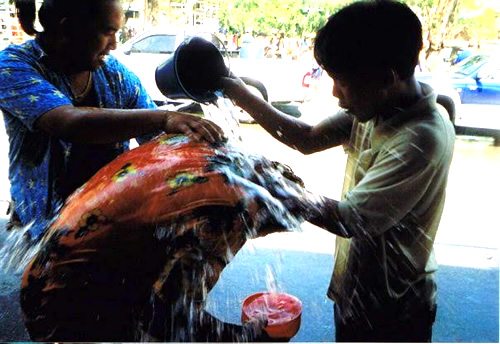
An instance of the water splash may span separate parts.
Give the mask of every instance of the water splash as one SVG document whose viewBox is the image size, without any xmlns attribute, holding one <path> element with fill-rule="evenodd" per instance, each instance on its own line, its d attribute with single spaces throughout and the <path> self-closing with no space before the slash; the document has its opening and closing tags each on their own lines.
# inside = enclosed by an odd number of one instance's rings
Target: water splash
<svg viewBox="0 0 500 344">
<path fill-rule="evenodd" d="M 229 140 L 242 142 L 239 130 L 238 112 L 241 111 L 237 108 L 236 108 L 230 99 L 224 97 L 223 93 L 218 91 L 214 94 L 218 97 L 214 102 L 207 105 L 205 104 L 201 104 L 205 117 L 209 119 L 219 126 L 225 133 Z"/>
<path fill-rule="evenodd" d="M 0 248 L 0 271 L 4 273 L 19 273 L 23 271 L 27 265 L 39 251 L 41 244 L 41 242 L 34 244 L 25 238 L 32 224 L 30 224 L 22 228 L 19 228 L 0 234 L 6 237 L 2 239 L 2 245 Z"/>
<path fill-rule="evenodd" d="M 228 159 L 236 163 L 224 165 L 225 170 L 221 171 L 231 182 L 244 187 L 252 196 L 261 200 L 267 209 L 280 225 L 288 228 L 300 230 L 300 224 L 302 220 L 293 215 L 283 205 L 281 201 L 289 197 L 304 197 L 304 190 L 282 176 L 283 169 L 289 167 L 284 165 L 277 169 L 262 165 L 262 156 L 250 150 L 248 145 L 243 142 L 240 132 L 238 114 L 241 110 L 235 106 L 231 100 L 224 97 L 223 92 L 216 92 L 217 100 L 208 105 L 202 104 L 205 117 L 221 127 L 228 139 L 229 154 L 222 154 L 217 157 L 221 159 Z M 234 166 L 239 167 L 234 170 Z"/>
<path fill-rule="evenodd" d="M 277 293 L 281 291 L 281 287 L 280 287 L 277 279 L 276 278 L 277 275 L 276 270 L 278 267 L 270 265 L 266 265 L 266 286 L 268 291 L 273 293 Z"/>
<path fill-rule="evenodd" d="M 136 334 L 139 340 L 147 340 L 154 338 L 161 340 L 192 341 L 201 337 L 197 330 L 196 321 L 205 322 L 204 326 L 220 334 L 229 332 L 226 326 L 201 313 L 208 294 L 225 266 L 234 258 L 235 251 L 228 249 L 214 260 L 214 266 L 200 266 L 204 264 L 210 264 L 210 258 L 198 253 L 204 253 L 207 247 L 198 243 L 203 240 L 201 221 L 200 228 L 194 228 L 192 235 L 180 236 L 177 245 L 168 243 L 165 247 L 175 250 L 170 253 L 165 252 L 167 262 L 160 277 L 165 276 L 166 286 L 171 288 L 159 295 L 168 297 L 160 302 L 151 297 L 149 312 L 155 319 L 142 319 L 141 328 L 137 328 Z M 282 201 L 294 197 L 300 198 L 305 192 L 295 175 L 286 166 L 268 160 L 253 152 L 242 141 L 239 131 L 239 125 L 235 115 L 237 110 L 229 100 L 220 97 L 214 104 L 204 105 L 204 110 L 207 117 L 222 127 L 228 137 L 228 141 L 225 146 L 220 148 L 220 154 L 210 155 L 216 163 L 212 164 L 229 182 L 244 189 L 250 200 L 257 200 L 263 210 L 258 213 L 256 219 L 249 219 L 245 233 L 247 239 L 279 231 L 275 228 L 294 230 L 300 229 L 301 220 L 290 213 Z M 0 257 L 6 260 L 0 263 L 0 267 L 13 267 L 21 272 L 39 249 L 39 245 L 30 247 L 23 241 L 26 230 L 10 233 L 6 245 L 0 249 Z M 173 241 L 169 230 L 178 225 L 177 233 L 184 233 L 184 223 L 178 218 L 179 223 L 169 224 L 169 229 L 157 227 L 153 236 L 160 241 Z M 280 269 L 269 265 L 266 271 L 266 286 L 271 291 L 281 291 L 279 281 L 276 277 Z M 170 280 L 170 270 L 177 261 L 181 262 L 175 268 L 180 266 L 197 267 L 175 272 L 174 277 L 183 276 L 187 278 Z M 230 244 L 231 234 L 228 239 L 221 236 L 212 242 L 219 248 Z M 241 242 L 242 233 L 234 230 L 234 222 L 227 223 L 234 240 Z M 231 337 L 227 337 L 227 341 L 235 341 L 242 330 L 236 326 L 234 330 L 230 329 Z M 155 318 L 159 321 L 163 332 L 152 332 L 153 337 L 149 338 L 149 331 L 156 323 Z M 188 256 L 177 256 L 177 247 L 184 247 L 192 253 Z M 189 296 L 185 291 L 194 288 L 198 293 Z M 96 198 L 105 198 L 111 196 L 101 193 Z M 270 220 L 273 227 L 269 228 L 263 226 Z M 159 174 L 164 175 L 164 170 L 158 170 Z M 144 153 L 140 147 L 135 151 Z M 141 173 L 129 175 L 140 177 Z M 138 185 L 131 183 L 131 188 Z M 209 337 L 201 339 L 206 342 Z M 132 150 L 128 156 L 134 155 Z M 183 179 L 177 182 L 182 183 Z M 180 261 L 181 257 L 185 262 Z"/>
</svg>

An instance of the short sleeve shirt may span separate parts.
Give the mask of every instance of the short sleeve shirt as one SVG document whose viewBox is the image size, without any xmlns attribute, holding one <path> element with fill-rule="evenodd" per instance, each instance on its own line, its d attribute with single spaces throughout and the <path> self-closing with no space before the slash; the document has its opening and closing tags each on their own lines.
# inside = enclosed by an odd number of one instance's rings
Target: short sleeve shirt
<svg viewBox="0 0 500 344">
<path fill-rule="evenodd" d="M 436 95 L 428 86 L 422 84 L 426 96 L 411 107 L 384 121 L 377 119 L 364 123 L 354 122 L 349 150 L 349 156 L 344 185 L 344 197 L 339 203 L 339 214 L 352 235 L 350 239 L 337 237 L 334 273 L 328 295 L 341 307 L 343 320 L 360 321 L 376 314 L 389 304 L 410 304 L 416 300 L 422 303 L 433 303 L 434 297 L 432 274 L 437 268 L 433 252 L 433 245 L 444 204 L 447 178 L 452 158 L 455 137 L 452 123 L 441 115 L 435 105 Z M 425 279 L 423 290 L 415 290 L 414 286 Z M 411 297 L 409 291 L 417 296 Z"/>
<path fill-rule="evenodd" d="M 11 185 L 11 197 L 15 205 L 15 210 L 23 225 L 30 225 L 30 234 L 35 237 L 39 236 L 70 193 L 87 181 L 97 170 L 129 148 L 129 142 L 96 145 L 71 143 L 63 141 L 37 129 L 35 124 L 38 118 L 53 109 L 61 106 L 74 105 L 69 79 L 63 74 L 49 69 L 45 63 L 47 56 L 35 39 L 20 45 L 12 45 L 0 52 L 0 108 L 3 113 L 6 129 L 9 139 L 9 177 Z M 102 108 L 131 109 L 154 108 L 155 105 L 136 76 L 112 56 L 108 56 L 106 62 L 92 74 L 95 105 Z"/>
</svg>

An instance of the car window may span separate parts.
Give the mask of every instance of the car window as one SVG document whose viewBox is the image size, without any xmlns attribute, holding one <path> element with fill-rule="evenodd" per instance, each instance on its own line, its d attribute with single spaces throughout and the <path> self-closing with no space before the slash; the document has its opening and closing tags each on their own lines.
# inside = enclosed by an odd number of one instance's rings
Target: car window
<svg viewBox="0 0 500 344">
<path fill-rule="evenodd" d="M 132 52 L 147 53 L 171 53 L 175 51 L 176 45 L 176 35 L 154 35 L 145 38 L 133 44 L 131 50 Z"/>
<path fill-rule="evenodd" d="M 477 79 L 486 80 L 500 80 L 500 66 L 489 64 L 480 70 L 477 76 L 479 78 Z"/>
<path fill-rule="evenodd" d="M 487 56 L 483 55 L 476 55 L 463 60 L 463 61 L 450 69 L 454 73 L 466 76 L 475 71 L 479 66 L 479 65 L 484 63 L 488 58 Z"/>
</svg>

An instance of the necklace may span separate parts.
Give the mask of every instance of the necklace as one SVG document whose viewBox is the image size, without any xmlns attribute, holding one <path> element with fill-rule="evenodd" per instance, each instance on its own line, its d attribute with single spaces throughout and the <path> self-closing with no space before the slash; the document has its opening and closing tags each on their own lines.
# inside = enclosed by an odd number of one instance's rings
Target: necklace
<svg viewBox="0 0 500 344">
<path fill-rule="evenodd" d="M 69 88 L 71 88 L 71 92 L 75 101 L 81 101 L 88 93 L 91 87 L 92 76 L 92 72 L 89 71 L 87 82 L 85 87 L 81 93 L 75 94 L 75 93 L 72 86 Z"/>
</svg>

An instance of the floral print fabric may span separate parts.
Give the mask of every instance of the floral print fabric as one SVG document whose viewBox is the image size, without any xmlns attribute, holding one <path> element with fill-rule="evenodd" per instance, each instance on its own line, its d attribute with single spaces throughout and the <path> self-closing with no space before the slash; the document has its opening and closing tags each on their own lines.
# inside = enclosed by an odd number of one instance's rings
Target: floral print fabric
<svg viewBox="0 0 500 344">
<path fill-rule="evenodd" d="M 125 153 L 103 168 L 70 198 L 44 239 L 42 248 L 25 271 L 22 284 L 21 301 L 27 328 L 34 341 L 138 341 L 138 321 L 143 324 L 142 329 L 162 341 L 196 341 L 202 317 L 203 302 L 225 266 L 250 237 L 256 237 L 284 229 L 292 223 L 286 220 L 288 215 L 277 198 L 295 197 L 302 191 L 302 183 L 289 168 L 261 157 L 250 157 L 227 145 L 216 147 L 200 142 L 194 142 L 184 135 L 163 135 L 137 148 Z M 202 337 L 201 340 L 220 340 L 224 337 Z M 213 329 L 208 331 L 214 336 L 223 334 Z M 224 338 L 233 342 L 234 337 Z"/>
</svg>

